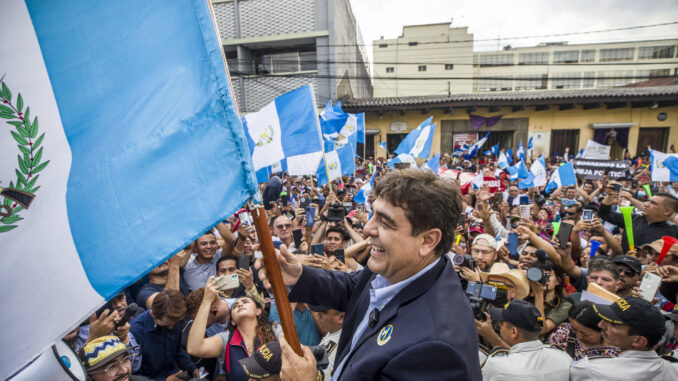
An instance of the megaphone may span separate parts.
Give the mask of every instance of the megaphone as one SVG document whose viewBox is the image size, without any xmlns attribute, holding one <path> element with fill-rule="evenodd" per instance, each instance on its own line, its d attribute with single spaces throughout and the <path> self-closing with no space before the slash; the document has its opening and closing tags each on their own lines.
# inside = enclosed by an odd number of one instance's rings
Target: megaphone
<svg viewBox="0 0 678 381">
<path fill-rule="evenodd" d="M 678 239 L 673 237 L 667 236 L 663 236 L 662 239 L 664 243 L 661 252 L 657 261 L 657 264 L 660 265 L 663 260 L 672 246 L 678 243 Z"/>
<path fill-rule="evenodd" d="M 66 343 L 60 340 L 47 349 L 34 360 L 20 370 L 14 375 L 9 377 L 9 380 L 16 381 L 43 380 L 66 381 L 83 381 L 87 380 L 87 375 L 78 357 Z"/>
</svg>

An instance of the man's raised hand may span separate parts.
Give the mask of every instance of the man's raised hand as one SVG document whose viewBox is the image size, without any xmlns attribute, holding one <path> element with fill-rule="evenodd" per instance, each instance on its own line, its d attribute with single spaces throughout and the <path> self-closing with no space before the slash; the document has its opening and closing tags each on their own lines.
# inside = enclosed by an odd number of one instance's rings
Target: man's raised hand
<svg viewBox="0 0 678 381">
<path fill-rule="evenodd" d="M 282 244 L 276 252 L 277 259 L 285 286 L 294 286 L 302 274 L 303 267 L 301 262 L 297 256 L 289 252 L 286 245 Z M 267 270 L 262 257 L 255 262 L 255 268 L 259 270 L 258 276 L 264 284 L 266 288 L 269 288 L 270 284 L 268 277 Z"/>
</svg>

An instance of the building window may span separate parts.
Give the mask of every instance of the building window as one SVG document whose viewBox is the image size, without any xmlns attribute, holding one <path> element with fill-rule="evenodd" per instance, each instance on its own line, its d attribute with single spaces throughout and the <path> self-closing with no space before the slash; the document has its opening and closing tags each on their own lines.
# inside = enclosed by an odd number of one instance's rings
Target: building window
<svg viewBox="0 0 678 381">
<path fill-rule="evenodd" d="M 425 65 L 419 65 L 418 67 L 418 71 L 421 72 L 423 72 L 427 70 L 427 66 Z"/>
<path fill-rule="evenodd" d="M 615 71 L 603 71 L 598 73 L 598 87 L 609 87 L 625 85 L 636 81 L 633 77 L 634 73 L 633 70 L 619 70 Z"/>
<path fill-rule="evenodd" d="M 673 58 L 675 51 L 675 46 L 657 46 L 653 47 L 643 47 L 639 48 L 638 59 L 652 59 Z"/>
<path fill-rule="evenodd" d="M 394 67 L 386 67 L 386 73 L 394 73 Z"/>
<path fill-rule="evenodd" d="M 548 81 L 547 80 L 547 76 L 542 74 L 528 74 L 526 75 L 517 75 L 514 77 L 515 81 L 515 90 L 527 90 L 546 89 Z"/>
<path fill-rule="evenodd" d="M 317 70 L 317 61 L 315 47 L 311 46 L 292 50 L 271 50 L 265 49 L 254 51 L 255 74 L 266 74 Z"/>
<path fill-rule="evenodd" d="M 408 42 L 408 46 L 417 46 L 418 44 L 418 42 L 414 41 L 410 42 Z"/>
<path fill-rule="evenodd" d="M 552 73 L 552 78 L 551 89 L 558 89 L 579 88 L 581 83 L 580 74 L 578 73 Z"/>
<path fill-rule="evenodd" d="M 595 72 L 584 72 L 583 75 L 582 87 L 585 88 L 593 88 L 595 85 Z"/>
<path fill-rule="evenodd" d="M 556 153 L 561 156 L 565 153 L 565 148 L 569 148 L 569 153 L 574 154 L 578 151 L 579 133 L 579 129 L 572 129 L 568 130 L 552 130 L 551 133 L 550 155 L 556 155 Z"/>
<path fill-rule="evenodd" d="M 633 60 L 634 52 L 635 48 L 617 48 L 613 49 L 600 49 L 600 62 L 619 61 L 628 61 Z"/>
<path fill-rule="evenodd" d="M 379 44 L 378 47 L 381 48 L 387 48 L 388 46 L 388 44 Z"/>
<path fill-rule="evenodd" d="M 452 70 L 454 69 L 454 65 L 452 64 L 445 64 L 444 69 L 447 70 Z"/>
<path fill-rule="evenodd" d="M 581 53 L 581 61 L 579 62 L 594 62 L 595 60 L 595 50 L 582 50 Z"/>
<path fill-rule="evenodd" d="M 544 64 L 548 64 L 549 54 L 548 52 L 539 52 L 535 53 L 519 53 L 519 65 L 527 65 Z"/>
<path fill-rule="evenodd" d="M 491 78 L 478 79 L 474 80 L 475 84 L 475 91 L 483 92 L 490 91 L 508 91 L 512 90 L 512 84 L 513 80 L 507 77 L 489 77 Z"/>
<path fill-rule="evenodd" d="M 556 63 L 577 63 L 579 59 L 579 51 L 577 50 L 573 50 L 569 51 L 558 51 L 554 52 L 554 57 L 553 62 Z"/>
<path fill-rule="evenodd" d="M 514 56 L 513 52 L 508 54 L 491 54 L 483 55 L 479 56 L 478 62 L 481 67 L 494 66 L 509 66 L 513 65 L 514 61 Z"/>
</svg>

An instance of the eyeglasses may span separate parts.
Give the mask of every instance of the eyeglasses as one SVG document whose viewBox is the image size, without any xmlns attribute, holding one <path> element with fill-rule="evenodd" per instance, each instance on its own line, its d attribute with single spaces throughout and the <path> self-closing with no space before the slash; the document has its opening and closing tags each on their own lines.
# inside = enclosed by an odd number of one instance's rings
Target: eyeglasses
<svg viewBox="0 0 678 381">
<path fill-rule="evenodd" d="M 620 274 L 624 274 L 627 277 L 633 277 L 635 274 L 636 276 L 636 271 L 633 270 L 628 268 L 618 267 Z"/>
<path fill-rule="evenodd" d="M 134 360 L 134 355 L 126 355 L 122 358 L 117 360 L 118 361 L 113 361 L 106 366 L 103 370 L 100 370 L 89 372 L 90 374 L 103 373 L 110 377 L 113 377 L 117 375 L 122 368 L 124 372 L 125 368 L 129 368 Z"/>
<path fill-rule="evenodd" d="M 276 228 L 281 229 L 285 228 L 287 229 L 291 228 L 292 224 L 280 224 L 282 225 L 277 225 Z"/>
</svg>

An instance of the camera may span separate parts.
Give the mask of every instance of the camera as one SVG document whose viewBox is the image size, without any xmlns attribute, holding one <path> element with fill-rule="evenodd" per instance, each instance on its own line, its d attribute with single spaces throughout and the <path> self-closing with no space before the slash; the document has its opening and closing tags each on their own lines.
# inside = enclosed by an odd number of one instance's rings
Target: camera
<svg viewBox="0 0 678 381">
<path fill-rule="evenodd" d="M 614 183 L 616 184 L 612 184 L 612 190 L 616 192 L 617 192 L 621 191 L 622 185 L 618 183 Z"/>
<path fill-rule="evenodd" d="M 135 303 L 130 303 L 126 308 L 125 312 L 117 323 L 115 323 L 115 328 L 125 325 L 131 318 L 137 316 L 144 311 Z M 112 301 L 109 301 L 96 311 L 96 317 L 98 318 L 104 311 L 104 310 L 108 309 L 110 313 L 115 310 L 114 306 Z"/>
<path fill-rule="evenodd" d="M 454 265 L 460 266 L 463 267 L 467 267 L 472 270 L 475 270 L 475 262 L 470 255 L 463 255 L 455 254 L 452 259 Z"/>
<path fill-rule="evenodd" d="M 546 267 L 547 253 L 541 249 L 537 249 L 535 255 L 536 253 L 537 260 L 534 265 L 534 266 L 527 269 L 526 275 L 529 281 L 536 282 L 542 284 L 542 285 L 547 283 L 550 277 L 550 267 L 548 270 Z"/>
<path fill-rule="evenodd" d="M 335 204 L 331 204 L 328 208 L 327 215 L 327 221 L 334 222 L 341 222 L 344 220 L 346 211 L 343 205 L 338 203 L 333 203 Z"/>
<path fill-rule="evenodd" d="M 486 320 L 485 313 L 487 311 L 488 305 L 497 300 L 506 300 L 507 296 L 507 291 L 498 288 L 494 286 L 487 285 L 477 282 L 468 282 L 465 292 L 471 306 L 475 320 L 484 321 Z"/>
</svg>

